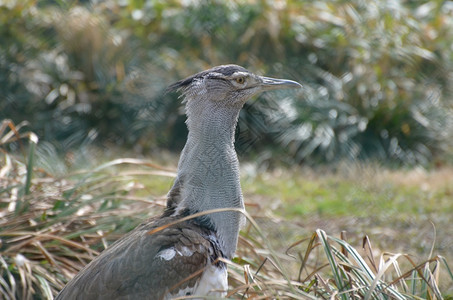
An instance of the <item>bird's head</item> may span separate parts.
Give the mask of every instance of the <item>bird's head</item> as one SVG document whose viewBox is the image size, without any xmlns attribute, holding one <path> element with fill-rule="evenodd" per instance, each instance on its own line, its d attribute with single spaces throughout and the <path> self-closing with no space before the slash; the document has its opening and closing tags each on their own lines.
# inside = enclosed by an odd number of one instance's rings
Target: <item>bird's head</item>
<svg viewBox="0 0 453 300">
<path fill-rule="evenodd" d="M 300 84 L 294 81 L 283 79 L 277 79 L 257 75 L 238 65 L 221 65 L 196 74 L 175 83 L 169 87 L 169 90 L 180 90 L 189 102 L 191 98 L 202 98 L 220 105 L 230 107 L 242 107 L 247 100 L 253 96 L 265 91 L 271 90 L 291 88 L 301 88 Z"/>
</svg>

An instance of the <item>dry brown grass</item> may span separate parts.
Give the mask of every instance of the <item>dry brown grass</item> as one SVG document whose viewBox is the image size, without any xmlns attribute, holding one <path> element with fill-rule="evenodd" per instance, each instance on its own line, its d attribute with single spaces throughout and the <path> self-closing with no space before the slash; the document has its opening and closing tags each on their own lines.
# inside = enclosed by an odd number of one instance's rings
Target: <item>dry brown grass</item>
<svg viewBox="0 0 453 300">
<path fill-rule="evenodd" d="M 33 165 L 34 147 L 27 147 L 22 156 L 14 155 L 2 150 L 0 172 L 2 178 L 0 188 L 0 296 L 5 299 L 51 299 L 63 286 L 73 276 L 96 255 L 120 236 L 148 217 L 160 213 L 165 202 L 162 191 L 150 196 L 149 191 L 150 178 L 169 178 L 175 174 L 149 161 L 132 159 L 117 159 L 86 171 L 77 171 L 57 177 Z M 423 261 L 414 261 L 410 255 L 375 250 L 368 238 L 363 239 L 363 246 L 353 247 L 345 241 L 347 237 L 338 238 L 318 229 L 310 233 L 299 231 L 302 227 L 282 219 L 274 218 L 265 212 L 265 208 L 249 202 L 249 225 L 241 232 L 236 259 L 229 263 L 230 286 L 229 297 L 236 299 L 248 298 L 259 299 L 410 299 L 441 299 L 443 295 L 438 285 L 444 281 L 453 282 L 453 275 L 443 257 L 430 255 Z M 32 134 L 18 135 L 18 128 L 9 122 L 4 128 L 2 143 L 12 142 L 13 137 L 33 141 Z M 281 230 L 288 230 L 286 241 L 272 229 L 277 227 Z M 8 136 L 7 127 L 16 133 Z"/>
</svg>

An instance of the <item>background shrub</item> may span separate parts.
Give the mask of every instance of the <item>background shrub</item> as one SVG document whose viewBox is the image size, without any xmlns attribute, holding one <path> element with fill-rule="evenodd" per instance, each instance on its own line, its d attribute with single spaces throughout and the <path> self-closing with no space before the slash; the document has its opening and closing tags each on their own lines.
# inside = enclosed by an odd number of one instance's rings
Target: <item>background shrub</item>
<svg viewBox="0 0 453 300">
<path fill-rule="evenodd" d="M 164 147 L 179 151 L 184 143 L 186 132 L 180 102 L 176 94 L 164 94 L 165 87 L 172 82 L 214 65 L 226 63 L 238 63 L 262 74 L 299 80 L 304 86 L 303 92 L 285 91 L 263 95 L 259 100 L 248 103 L 241 114 L 236 143 L 241 154 L 250 154 L 249 147 L 265 158 L 269 150 L 285 154 L 284 160 L 315 163 L 336 161 L 340 158 L 380 160 L 400 164 L 429 164 L 435 161 L 442 161 L 446 152 L 451 151 L 452 129 L 453 33 L 452 8 L 449 2 L 426 2 L 300 1 L 269 3 L 265 1 L 200 1 L 196 3 L 148 1 L 84 1 L 76 2 L 30 1 L 8 1 L 0 6 L 0 87 L 1 91 L 0 118 L 10 118 L 17 124 L 26 119 L 42 139 L 51 142 L 63 151 L 94 142 L 103 144 L 133 147 L 138 150 Z"/>
</svg>

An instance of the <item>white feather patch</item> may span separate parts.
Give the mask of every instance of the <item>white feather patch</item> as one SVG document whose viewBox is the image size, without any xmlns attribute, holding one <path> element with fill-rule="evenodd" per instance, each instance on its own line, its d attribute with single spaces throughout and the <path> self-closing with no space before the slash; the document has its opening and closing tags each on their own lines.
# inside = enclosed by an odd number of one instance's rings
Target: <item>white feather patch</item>
<svg viewBox="0 0 453 300">
<path fill-rule="evenodd" d="M 168 261 L 172 259 L 173 259 L 176 254 L 176 252 L 174 248 L 168 248 L 163 250 L 158 253 L 157 252 L 157 257 Z"/>
<path fill-rule="evenodd" d="M 220 268 L 214 265 L 209 264 L 204 271 L 200 280 L 194 292 L 194 296 L 202 295 L 206 295 L 218 297 L 225 297 L 227 293 L 228 285 L 227 270 L 225 266 Z"/>
<path fill-rule="evenodd" d="M 206 268 L 202 275 L 200 279 L 195 285 L 196 286 L 188 287 L 179 290 L 175 293 L 165 295 L 164 299 L 171 299 L 175 297 L 192 296 L 196 297 L 190 299 L 204 299 L 203 295 L 204 296 L 209 296 L 218 298 L 222 298 L 226 296 L 228 287 L 227 271 L 226 267 L 219 268 L 214 265 L 209 264 Z"/>
</svg>

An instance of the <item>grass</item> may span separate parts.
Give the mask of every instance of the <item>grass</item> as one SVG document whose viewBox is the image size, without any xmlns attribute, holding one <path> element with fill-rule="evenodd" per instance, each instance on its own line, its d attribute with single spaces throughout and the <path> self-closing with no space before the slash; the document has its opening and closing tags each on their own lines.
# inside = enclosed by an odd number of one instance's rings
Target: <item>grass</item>
<svg viewBox="0 0 453 300">
<path fill-rule="evenodd" d="M 453 275 L 447 263 L 453 260 L 450 217 L 453 210 L 449 200 L 453 191 L 448 183 L 453 176 L 453 169 L 431 171 L 389 171 L 372 167 L 350 167 L 335 173 L 309 169 L 277 170 L 270 172 L 258 172 L 245 163 L 242 179 L 249 221 L 241 233 L 236 258 L 229 262 L 230 298 L 331 299 L 452 299 Z M 6 299 L 49 299 L 91 259 L 120 236 L 133 228 L 143 220 L 160 212 L 165 204 L 165 194 L 172 183 L 174 166 L 167 168 L 146 159 L 114 159 L 103 162 L 88 162 L 83 167 L 70 165 L 84 160 L 74 153 L 70 163 L 61 161 L 29 146 L 20 156 L 1 150 L 0 219 L 0 295 Z M 3 146 L 13 141 L 14 135 L 0 134 Z M 59 175 L 51 174 L 57 164 L 66 166 Z M 23 142 L 33 140 L 33 135 L 24 134 L 20 137 Z M 10 123 L 8 127 L 20 131 Z"/>
<path fill-rule="evenodd" d="M 420 263 L 436 254 L 443 256 L 449 261 L 453 260 L 451 232 L 452 228 L 450 217 L 453 212 L 452 195 L 453 170 L 449 168 L 427 171 L 419 169 L 390 171 L 374 166 L 351 166 L 335 173 L 330 172 L 314 171 L 310 169 L 278 170 L 271 172 L 245 176 L 243 187 L 251 208 L 260 207 L 261 212 L 255 215 L 267 215 L 269 224 L 264 224 L 265 230 L 276 240 L 273 244 L 274 248 L 284 251 L 284 242 L 294 240 L 301 236 L 307 236 L 321 227 L 333 237 L 339 237 L 346 231 L 349 243 L 360 250 L 365 236 L 372 240 L 375 254 L 380 254 L 388 252 L 410 254 L 414 262 Z M 446 281 L 441 287 L 452 294 L 451 281 Z M 399 262 L 408 267 L 408 262 Z M 443 274 L 444 278 L 448 278 L 448 274 Z"/>
<path fill-rule="evenodd" d="M 453 188 L 449 186 L 453 177 L 452 169 L 438 170 L 430 173 L 425 171 L 416 169 L 411 171 L 387 173 L 389 178 L 376 178 L 383 170 L 377 167 L 378 172 L 369 165 L 366 170 L 353 170 L 354 174 L 346 177 L 339 173 L 313 174 L 311 170 L 301 171 L 297 169 L 293 170 L 276 170 L 271 173 L 260 174 L 256 176 L 250 176 L 243 181 L 243 187 L 251 198 L 255 197 L 264 199 L 268 202 L 278 202 L 279 212 L 282 216 L 293 217 L 317 214 L 323 216 L 342 216 L 353 215 L 359 217 L 372 217 L 376 214 L 384 211 L 388 214 L 408 215 L 434 213 L 453 212 L 453 203 L 449 200 L 453 193 Z M 414 183 L 408 182 L 402 182 L 406 176 L 413 176 Z M 434 182 L 423 182 L 422 176 L 428 179 L 436 177 Z M 440 174 L 445 177 L 440 178 Z"/>
</svg>

